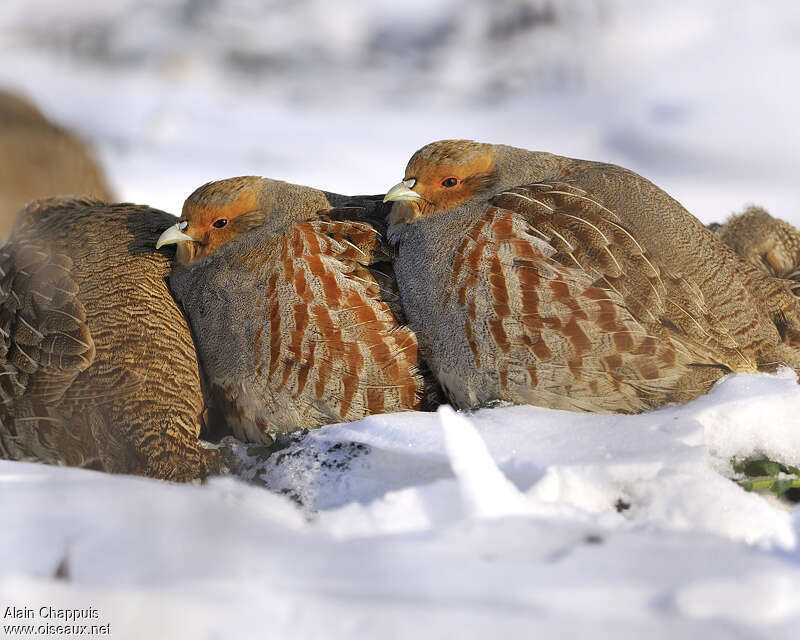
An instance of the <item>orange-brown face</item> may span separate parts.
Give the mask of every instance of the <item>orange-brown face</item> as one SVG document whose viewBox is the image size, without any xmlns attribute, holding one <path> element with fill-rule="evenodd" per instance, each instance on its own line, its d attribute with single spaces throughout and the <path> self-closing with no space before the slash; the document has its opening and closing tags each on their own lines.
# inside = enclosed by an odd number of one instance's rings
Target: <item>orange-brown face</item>
<svg viewBox="0 0 800 640">
<path fill-rule="evenodd" d="M 473 153 L 464 159 L 459 158 L 457 152 L 450 155 L 436 152 L 435 144 L 430 145 L 414 155 L 408 165 L 403 181 L 388 191 L 384 201 L 394 202 L 390 216 L 390 224 L 411 223 L 437 213 L 458 207 L 482 192 L 495 181 L 493 172 L 495 165 L 494 155 L 490 149 L 478 154 Z M 421 152 L 433 147 L 434 152 L 425 155 Z"/>
<path fill-rule="evenodd" d="M 212 202 L 203 202 L 207 198 L 197 197 L 197 191 L 184 204 L 182 214 L 176 225 L 166 230 L 158 240 L 157 248 L 166 244 L 177 244 L 176 260 L 179 264 L 188 265 L 198 261 L 210 255 L 242 233 L 263 224 L 265 216 L 260 207 L 255 189 L 240 190 L 234 197 L 227 199 L 219 197 L 219 188 L 225 181 L 208 185 L 208 187 L 218 187 Z M 220 200 L 225 203 L 219 205 Z"/>
</svg>

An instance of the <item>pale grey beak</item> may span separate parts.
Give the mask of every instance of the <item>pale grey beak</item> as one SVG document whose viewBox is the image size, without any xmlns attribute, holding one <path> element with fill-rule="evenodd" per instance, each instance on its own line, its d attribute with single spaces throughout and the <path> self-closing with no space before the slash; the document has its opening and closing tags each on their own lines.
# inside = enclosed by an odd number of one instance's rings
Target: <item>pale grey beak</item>
<svg viewBox="0 0 800 640">
<path fill-rule="evenodd" d="M 398 201 L 407 201 L 419 199 L 422 199 L 422 196 L 409 188 L 405 182 L 400 182 L 392 187 L 385 195 L 383 202 Z"/>
<path fill-rule="evenodd" d="M 166 245 L 189 241 L 195 241 L 195 239 L 181 231 L 180 224 L 183 223 L 179 223 L 170 227 L 163 232 L 158 239 L 156 245 L 156 250 Z"/>
</svg>

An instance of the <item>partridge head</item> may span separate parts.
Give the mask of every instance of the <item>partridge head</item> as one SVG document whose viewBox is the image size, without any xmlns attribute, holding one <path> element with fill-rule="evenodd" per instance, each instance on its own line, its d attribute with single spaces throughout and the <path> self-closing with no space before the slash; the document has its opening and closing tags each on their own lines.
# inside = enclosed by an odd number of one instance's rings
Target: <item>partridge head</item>
<svg viewBox="0 0 800 640">
<path fill-rule="evenodd" d="M 394 304 L 393 279 L 380 234 L 367 220 L 382 208 L 380 197 L 348 197 L 253 176 L 208 182 L 188 197 L 178 223 L 160 236 L 159 245 L 178 243 L 177 260 L 169 284 L 187 313 L 195 335 L 212 400 L 241 440 L 269 442 L 272 434 L 356 419 L 374 413 L 422 408 L 427 387 L 420 370 L 416 337 L 405 327 L 399 306 Z"/>
<path fill-rule="evenodd" d="M 492 146 L 468 141 L 442 141 L 436 144 L 426 146 L 413 156 L 406 169 L 404 179 L 387 192 L 385 201 L 398 203 L 391 209 L 390 220 L 392 224 L 411 223 L 434 214 L 456 208 L 477 197 L 491 194 L 498 181 L 498 170 L 495 153 Z"/>
<path fill-rule="evenodd" d="M 704 392 L 716 379 L 730 371 L 750 371 L 780 363 L 798 366 L 800 359 L 784 338 L 800 324 L 798 305 L 784 285 L 742 261 L 669 195 L 636 173 L 617 166 L 472 141 L 448 140 L 428 144 L 411 157 L 402 182 L 389 189 L 384 199 L 391 203 L 389 238 L 397 247 L 395 270 L 404 309 L 432 371 L 455 405 L 469 408 L 495 399 L 590 411 L 637 411 L 672 401 L 686 401 Z"/>
<path fill-rule="evenodd" d="M 194 264 L 214 254 L 222 247 L 239 236 L 262 226 L 278 229 L 283 228 L 297 221 L 314 216 L 318 212 L 330 208 L 331 204 L 323 192 L 299 187 L 286 183 L 253 176 L 246 176 L 205 184 L 191 194 L 184 204 L 182 214 L 177 223 L 160 236 L 157 244 L 159 248 L 167 244 L 177 244 L 176 259 L 180 265 Z M 296 202 L 295 208 L 287 208 L 286 202 Z"/>
</svg>

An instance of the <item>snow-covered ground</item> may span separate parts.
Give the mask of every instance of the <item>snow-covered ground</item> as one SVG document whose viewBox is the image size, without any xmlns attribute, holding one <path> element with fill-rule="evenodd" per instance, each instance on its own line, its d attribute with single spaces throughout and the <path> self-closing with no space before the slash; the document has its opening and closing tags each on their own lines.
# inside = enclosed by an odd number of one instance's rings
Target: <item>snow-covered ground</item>
<svg viewBox="0 0 800 640">
<path fill-rule="evenodd" d="M 264 460 L 261 447 L 234 445 L 247 464 L 251 485 L 231 478 L 215 479 L 205 486 L 176 486 L 154 481 L 10 462 L 0 462 L 0 554 L 2 606 L 96 609 L 99 624 L 111 623 L 114 638 L 303 638 L 446 637 L 792 638 L 800 627 L 800 513 L 771 503 L 728 480 L 731 458 L 760 454 L 791 463 L 800 461 L 800 392 L 793 372 L 775 376 L 741 375 L 721 381 L 709 395 L 690 404 L 635 416 L 594 416 L 527 407 L 488 408 L 464 417 L 444 408 L 436 414 L 393 414 L 325 428 L 295 438 L 285 449 Z"/>
<path fill-rule="evenodd" d="M 732 480 L 731 460 L 762 455 L 787 464 L 800 465 L 800 390 L 793 374 L 730 377 L 694 403 L 634 416 L 591 416 L 524 407 L 500 407 L 461 417 L 450 413 L 379 416 L 294 437 L 269 459 L 258 446 L 224 442 L 239 475 L 192 486 L 0 461 L 0 617 L 10 607 L 95 608 L 90 624 L 111 624 L 113 638 L 228 638 L 437 637 L 794 638 L 800 628 L 800 510 L 741 490 Z M 186 194 L 207 180 L 242 174 L 260 174 L 347 193 L 381 192 L 400 178 L 408 156 L 425 142 L 444 137 L 465 137 L 617 162 L 652 178 L 708 223 L 752 201 L 799 225 L 800 3 L 786 1 L 498 0 L 325 1 L 91 0 L 4 0 L 0 9 L 0 84 L 28 92 L 52 116 L 94 142 L 121 197 L 177 212 Z M 35 626 L 64 620 L 35 618 Z"/>
</svg>

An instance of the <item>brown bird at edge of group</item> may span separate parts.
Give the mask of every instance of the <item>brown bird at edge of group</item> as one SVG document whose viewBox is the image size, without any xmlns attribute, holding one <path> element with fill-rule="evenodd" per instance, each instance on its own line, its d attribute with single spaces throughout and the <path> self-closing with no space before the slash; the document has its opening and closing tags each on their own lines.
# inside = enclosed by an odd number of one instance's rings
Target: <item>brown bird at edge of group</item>
<svg viewBox="0 0 800 640">
<path fill-rule="evenodd" d="M 34 199 L 60 195 L 87 196 L 106 201 L 114 200 L 102 170 L 84 143 L 67 130 L 50 122 L 37 107 L 28 100 L 8 91 L 0 90 L 0 238 L 7 236 L 10 231 L 17 213 L 23 206 Z"/>
<path fill-rule="evenodd" d="M 255 176 L 244 176 L 207 183 L 188 196 L 178 223 L 162 235 L 158 244 L 179 243 L 169 286 L 189 317 L 210 393 L 210 403 L 220 411 L 238 439 L 271 444 L 274 434 L 356 420 L 371 414 L 423 409 L 436 403 L 437 390 L 422 374 L 416 337 L 404 324 L 382 238 L 372 222 L 386 225 L 380 196 L 349 197 Z"/>
<path fill-rule="evenodd" d="M 723 225 L 715 224 L 709 226 L 725 244 L 729 246 L 741 257 L 769 275 L 794 281 L 792 286 L 793 290 L 800 288 L 800 230 L 788 223 L 772 216 L 763 208 L 756 206 L 748 206 L 743 213 L 732 215 Z"/>
<path fill-rule="evenodd" d="M 176 220 L 172 215 L 145 206 L 105 203 L 81 198 L 51 198 L 33 202 L 19 214 L 11 236 L 0 252 L 0 457 L 92 468 L 117 473 L 139 474 L 181 482 L 223 471 L 218 452 L 203 448 L 198 439 L 204 407 L 197 358 L 189 327 L 167 287 L 171 259 L 153 248 L 160 233 Z"/>
<path fill-rule="evenodd" d="M 800 327 L 800 309 L 786 282 L 771 278 L 745 262 L 666 193 L 636 173 L 614 165 L 562 157 L 548 153 L 463 140 L 443 140 L 425 146 L 411 157 L 402 182 L 390 189 L 384 200 L 393 203 L 388 234 L 398 253 L 393 267 L 409 324 L 419 337 L 422 355 L 454 405 L 463 409 L 499 400 L 563 409 L 603 412 L 636 412 L 671 402 L 683 402 L 702 394 L 725 373 L 775 368 L 779 364 L 800 368 L 800 352 L 791 346 Z"/>
</svg>

